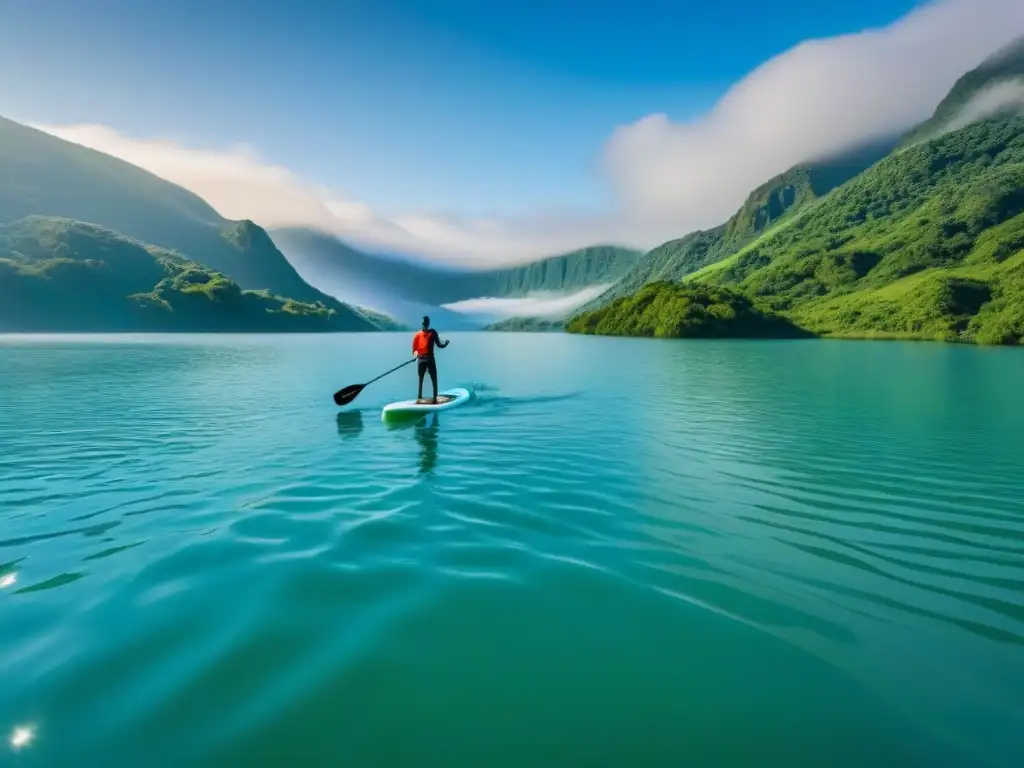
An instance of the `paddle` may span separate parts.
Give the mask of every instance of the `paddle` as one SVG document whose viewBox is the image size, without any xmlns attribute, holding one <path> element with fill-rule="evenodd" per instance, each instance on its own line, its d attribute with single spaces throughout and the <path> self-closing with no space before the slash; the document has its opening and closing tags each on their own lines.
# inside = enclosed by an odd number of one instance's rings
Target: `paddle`
<svg viewBox="0 0 1024 768">
<path fill-rule="evenodd" d="M 340 406 L 346 405 L 352 402 L 365 387 L 383 377 L 415 361 L 415 357 L 407 361 L 363 384 L 357 384 L 348 386 L 336 392 L 333 396 L 334 402 Z"/>
</svg>

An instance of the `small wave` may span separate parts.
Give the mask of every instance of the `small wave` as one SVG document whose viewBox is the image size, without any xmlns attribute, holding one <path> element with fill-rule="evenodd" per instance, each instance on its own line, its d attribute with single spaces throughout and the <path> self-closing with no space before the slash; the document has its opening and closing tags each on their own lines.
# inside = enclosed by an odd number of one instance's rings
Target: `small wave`
<svg viewBox="0 0 1024 768">
<path fill-rule="evenodd" d="M 576 399 L 582 394 L 582 390 L 576 392 L 530 395 L 505 395 L 489 394 L 482 397 L 474 397 L 469 404 L 476 407 L 500 411 L 535 406 L 542 406 Z"/>
<path fill-rule="evenodd" d="M 156 732 L 170 764 L 245 763 L 240 757 L 304 742 L 337 755 L 364 736 L 382 750 L 420 741 L 375 739 L 397 720 L 433 729 L 440 695 L 453 722 L 477 725 L 434 742 L 463 750 L 467 734 L 504 733 L 512 717 L 524 742 L 541 737 L 533 710 L 492 708 L 548 685 L 538 701 L 560 715 L 536 718 L 566 738 L 566 762 L 592 762 L 570 752 L 602 721 L 646 747 L 683 721 L 718 739 L 723 710 L 742 723 L 763 726 L 768 697 L 780 721 L 744 740 L 751 750 L 846 726 L 849 744 L 817 744 L 819 762 L 843 762 L 845 748 L 868 743 L 879 755 L 892 744 L 880 723 L 901 711 L 990 755 L 1022 731 L 1020 652 L 1024 644 L 1024 507 L 1016 469 L 1023 446 L 1015 392 L 985 395 L 994 415 L 913 413 L 882 375 L 833 397 L 848 381 L 830 373 L 827 388 L 785 356 L 844 353 L 862 347 L 637 343 L 630 362 L 549 357 L 558 375 L 514 378 L 515 369 L 463 385 L 475 395 L 465 407 L 437 413 L 394 434 L 379 421 L 389 382 L 347 410 L 328 409 L 319 390 L 313 340 L 163 348 L 143 359 L 125 345 L 71 358 L 48 347 L 45 367 L 0 364 L 0 609 L 6 613 L 4 722 L 41 712 L 48 734 L 37 741 L 41 765 L 61 751 L 100 764 L 115 734 L 128 763 L 144 764 Z M 333 700 L 365 703 L 340 721 L 323 706 Z M 720 740 L 701 744 L 709 763 L 725 764 Z M 657 762 L 679 764 L 680 754 L 669 744 Z M 49 402 L 74 402 L 75 414 L 45 408 Z M 918 751 L 901 764 L 939 764 Z M 329 339 L 329 344 L 372 344 L 373 338 Z M 795 751 L 771 763 L 806 763 Z M 676 691 L 671 707 L 651 689 Z M 605 762 L 637 760 L 624 749 Z M 945 379 L 923 376 L 922 392 Z"/>
</svg>

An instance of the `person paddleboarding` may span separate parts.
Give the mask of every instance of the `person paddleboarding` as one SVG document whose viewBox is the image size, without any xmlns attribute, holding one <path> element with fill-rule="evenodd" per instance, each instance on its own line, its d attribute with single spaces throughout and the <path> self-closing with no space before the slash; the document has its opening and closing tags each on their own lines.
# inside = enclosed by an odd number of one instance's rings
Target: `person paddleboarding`
<svg viewBox="0 0 1024 768">
<path fill-rule="evenodd" d="M 426 402 L 423 397 L 423 389 L 424 375 L 429 372 L 433 389 L 433 397 L 429 402 L 437 405 L 438 388 L 436 363 L 434 353 L 435 346 L 442 348 L 447 347 L 450 341 L 441 341 L 436 330 L 430 327 L 430 316 L 424 316 L 422 322 L 422 329 L 415 334 L 413 338 L 412 348 L 414 357 L 418 362 L 418 391 L 417 402 Z"/>
</svg>

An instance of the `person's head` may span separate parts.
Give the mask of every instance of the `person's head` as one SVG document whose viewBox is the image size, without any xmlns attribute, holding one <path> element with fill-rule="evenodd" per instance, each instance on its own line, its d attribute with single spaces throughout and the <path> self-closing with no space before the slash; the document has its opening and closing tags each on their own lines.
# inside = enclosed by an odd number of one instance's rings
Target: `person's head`
<svg viewBox="0 0 1024 768">
<path fill-rule="evenodd" d="M 423 330 L 427 330 L 429 328 L 430 324 L 430 320 L 429 316 L 423 316 L 422 322 L 422 326 Z"/>
</svg>

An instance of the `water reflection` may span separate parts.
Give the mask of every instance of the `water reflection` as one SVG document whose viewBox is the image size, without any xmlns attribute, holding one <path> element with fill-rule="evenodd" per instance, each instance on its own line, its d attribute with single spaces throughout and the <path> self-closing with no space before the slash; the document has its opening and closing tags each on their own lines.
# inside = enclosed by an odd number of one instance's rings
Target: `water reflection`
<svg viewBox="0 0 1024 768">
<path fill-rule="evenodd" d="M 420 463 L 420 474 L 430 474 L 435 469 L 438 453 L 439 415 L 434 413 L 417 422 L 414 427 L 414 433 L 421 450 Z"/>
<path fill-rule="evenodd" d="M 351 438 L 356 436 L 361 433 L 363 426 L 362 412 L 358 410 L 350 411 L 339 411 L 336 418 L 338 434 L 343 438 Z"/>
</svg>

